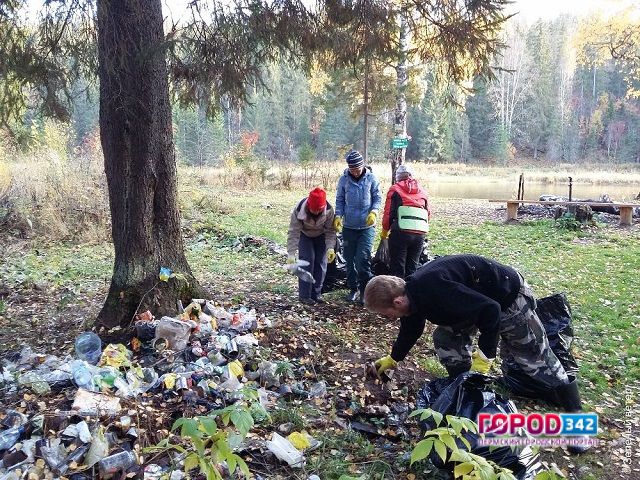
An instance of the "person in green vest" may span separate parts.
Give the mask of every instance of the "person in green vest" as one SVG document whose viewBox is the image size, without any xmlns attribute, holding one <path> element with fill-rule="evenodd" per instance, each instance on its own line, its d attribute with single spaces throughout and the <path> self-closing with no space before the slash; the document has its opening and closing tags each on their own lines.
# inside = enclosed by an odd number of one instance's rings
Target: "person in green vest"
<svg viewBox="0 0 640 480">
<path fill-rule="evenodd" d="M 384 209 L 381 238 L 389 240 L 390 268 L 390 274 L 401 278 L 405 278 L 417 269 L 423 248 L 425 236 L 429 228 L 429 221 L 431 217 L 431 210 L 427 193 L 420 187 L 411 170 L 407 165 L 402 164 L 397 169 L 395 178 L 396 182 L 390 188 L 387 194 Z"/>
</svg>

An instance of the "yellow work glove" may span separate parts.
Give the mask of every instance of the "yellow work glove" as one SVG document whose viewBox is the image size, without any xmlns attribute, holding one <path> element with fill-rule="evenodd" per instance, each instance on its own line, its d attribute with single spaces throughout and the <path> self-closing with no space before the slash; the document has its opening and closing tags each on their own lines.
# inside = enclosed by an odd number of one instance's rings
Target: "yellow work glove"
<svg viewBox="0 0 640 480">
<path fill-rule="evenodd" d="M 375 361 L 375 366 L 377 370 L 378 375 L 380 375 L 385 372 L 385 371 L 396 367 L 398 363 L 389 355 L 381 358 Z"/>
<path fill-rule="evenodd" d="M 343 227 L 343 220 L 341 216 L 336 216 L 333 223 L 334 229 L 339 233 L 342 231 Z"/>
<path fill-rule="evenodd" d="M 373 226 L 376 222 L 377 214 L 375 211 L 372 211 L 367 215 L 366 220 L 366 224 L 369 228 L 369 226 Z"/>
<path fill-rule="evenodd" d="M 488 359 L 480 349 L 475 349 L 472 354 L 472 361 L 471 370 L 485 375 L 489 373 L 491 366 L 493 362 L 493 359 Z"/>
<path fill-rule="evenodd" d="M 389 230 L 384 230 L 384 229 L 381 231 L 380 238 L 384 240 L 389 238 L 390 232 Z"/>
<path fill-rule="evenodd" d="M 287 260 L 286 264 L 289 265 L 294 264 L 296 260 L 294 255 L 289 255 L 287 259 Z"/>
<path fill-rule="evenodd" d="M 336 256 L 334 249 L 328 249 L 327 252 L 327 261 L 328 263 L 332 263 L 335 260 Z"/>
</svg>

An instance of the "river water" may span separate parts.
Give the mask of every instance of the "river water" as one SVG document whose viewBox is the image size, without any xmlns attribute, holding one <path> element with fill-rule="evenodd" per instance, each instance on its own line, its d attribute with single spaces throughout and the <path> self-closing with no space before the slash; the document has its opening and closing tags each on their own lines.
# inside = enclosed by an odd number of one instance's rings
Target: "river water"
<svg viewBox="0 0 640 480">
<path fill-rule="evenodd" d="M 491 199 L 517 199 L 518 186 L 517 181 L 489 181 L 485 180 L 471 181 L 462 179 L 458 181 L 442 181 L 434 180 L 426 182 L 426 188 L 430 196 L 445 198 Z M 640 184 L 578 184 L 574 182 L 572 189 L 572 199 L 598 199 L 601 195 L 606 194 L 614 201 L 626 201 L 634 199 L 640 192 Z M 528 200 L 537 200 L 541 194 L 548 194 L 569 197 L 569 183 L 542 183 L 526 182 L 524 198 Z"/>
</svg>

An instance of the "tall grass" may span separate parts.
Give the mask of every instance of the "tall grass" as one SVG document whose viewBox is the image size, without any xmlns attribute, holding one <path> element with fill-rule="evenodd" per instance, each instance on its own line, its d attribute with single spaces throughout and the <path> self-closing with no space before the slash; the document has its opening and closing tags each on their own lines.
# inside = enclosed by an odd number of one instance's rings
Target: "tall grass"
<svg viewBox="0 0 640 480">
<path fill-rule="evenodd" d="M 45 140 L 26 154 L 14 149 L 8 155 L 6 145 L 0 161 L 0 234 L 29 238 L 36 237 L 46 240 L 72 240 L 80 243 L 106 240 L 110 238 L 110 222 L 106 184 L 102 164 L 96 142 L 89 142 L 75 152 L 69 152 L 64 141 L 66 137 L 53 127 L 46 127 Z"/>
<path fill-rule="evenodd" d="M 110 239 L 110 221 L 106 183 L 97 133 L 87 139 L 82 148 L 72 151 L 65 148 L 63 132 L 58 132 L 54 126 L 47 126 L 45 138 L 29 153 L 21 153 L 8 147 L 0 140 L 0 235 L 43 238 L 49 240 L 72 240 L 78 242 L 98 242 Z M 214 190 L 227 198 L 225 204 L 233 204 L 233 191 L 255 191 L 265 195 L 268 204 L 268 192 L 278 189 L 301 193 L 314 186 L 322 186 L 332 194 L 338 178 L 347 166 L 343 162 L 281 163 L 256 160 L 237 162 L 230 158 L 219 166 L 195 167 L 180 165 L 178 171 L 180 205 L 187 221 L 198 216 L 197 211 L 203 209 L 203 201 L 209 211 L 222 208 L 223 202 L 210 197 Z M 572 176 L 575 183 L 597 184 L 601 183 L 640 184 L 640 165 L 585 165 L 554 164 L 543 167 L 532 164 L 505 167 L 475 164 L 434 164 L 410 162 L 416 177 L 422 181 L 446 182 L 514 180 L 522 172 L 529 182 L 566 182 L 567 176 Z M 386 161 L 371 165 L 381 182 L 381 187 L 385 192 L 390 184 L 390 166 Z"/>
</svg>

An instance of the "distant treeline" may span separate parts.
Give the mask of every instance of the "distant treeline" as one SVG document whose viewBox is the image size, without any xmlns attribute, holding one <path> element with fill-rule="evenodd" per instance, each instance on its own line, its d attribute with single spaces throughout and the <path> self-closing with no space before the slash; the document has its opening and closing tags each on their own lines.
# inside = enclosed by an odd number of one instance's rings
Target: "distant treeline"
<svg viewBox="0 0 640 480">
<path fill-rule="evenodd" d="M 629 74 L 629 67 L 622 61 L 604 57 L 586 46 L 599 32 L 587 21 L 563 17 L 553 21 L 539 22 L 527 27 L 511 20 L 504 32 L 505 49 L 501 57 L 495 59 L 495 79 L 488 81 L 475 79 L 472 94 L 446 83 L 431 66 L 419 66 L 411 70 L 413 88 L 408 97 L 407 131 L 412 138 L 406 153 L 410 159 L 434 162 L 465 162 L 488 161 L 500 164 L 522 157 L 559 162 L 640 162 L 640 102 L 636 94 L 640 88 L 640 78 Z M 249 104 L 239 107 L 223 102 L 219 113 L 213 120 L 205 115 L 206 108 L 185 109 L 175 104 L 173 109 L 175 140 L 179 161 L 192 165 L 215 165 L 233 154 L 235 147 L 249 134 L 252 157 L 275 161 L 293 161 L 336 160 L 348 147 L 363 148 L 362 73 L 351 70 L 315 71 L 309 76 L 284 64 L 274 64 L 267 69 L 265 87 L 253 86 Z M 380 160 L 390 155 L 389 142 L 393 135 L 395 72 L 388 66 L 371 75 L 372 95 L 369 123 L 369 157 Z M 65 127 L 73 149 L 97 137 L 97 96 L 81 93 L 75 102 L 71 125 Z M 30 135 L 37 134 L 38 119 L 27 116 L 24 130 Z M 87 93 L 87 85 L 81 85 L 77 91 Z"/>
</svg>

